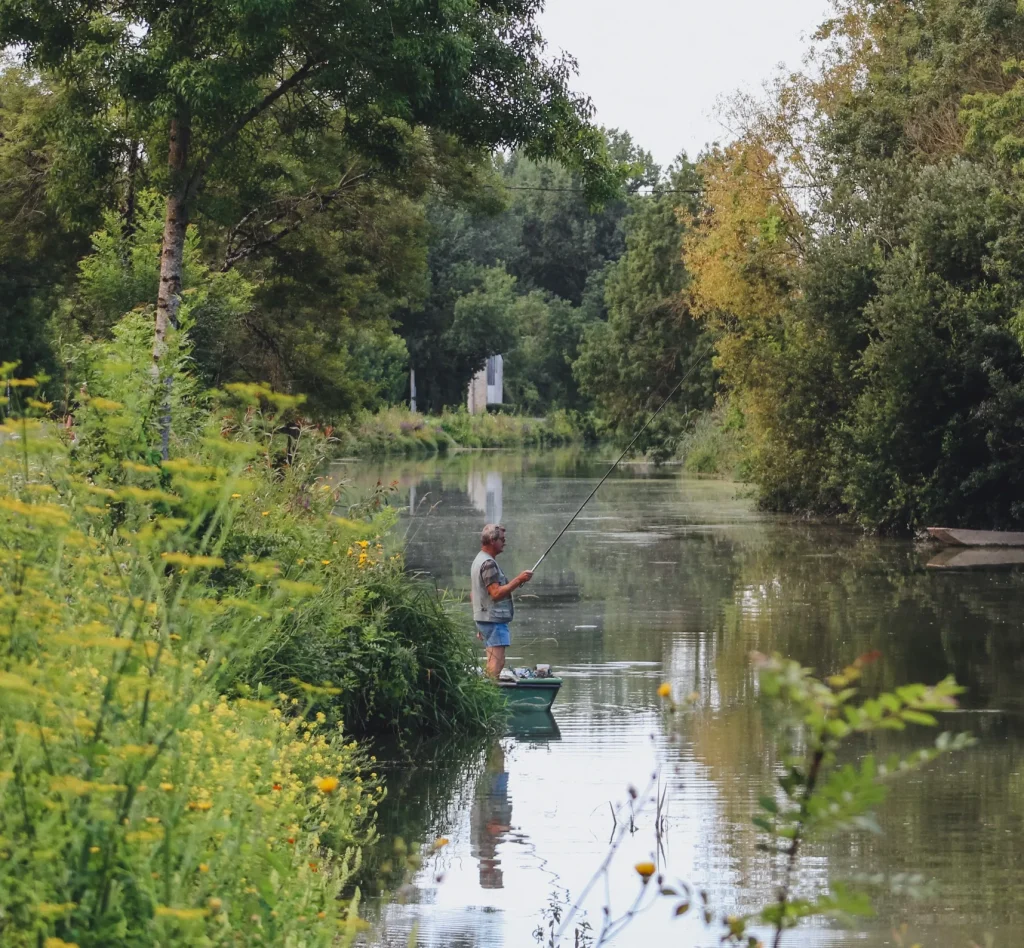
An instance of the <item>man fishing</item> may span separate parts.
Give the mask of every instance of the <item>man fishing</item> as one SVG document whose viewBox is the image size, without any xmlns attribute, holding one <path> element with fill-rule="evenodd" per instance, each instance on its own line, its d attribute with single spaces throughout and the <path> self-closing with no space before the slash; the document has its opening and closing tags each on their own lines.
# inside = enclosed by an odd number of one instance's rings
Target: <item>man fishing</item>
<svg viewBox="0 0 1024 948">
<path fill-rule="evenodd" d="M 496 679 L 504 666 L 506 648 L 510 645 L 509 623 L 515 614 L 511 593 L 532 579 L 533 571 L 525 570 L 509 582 L 495 558 L 504 550 L 506 539 L 506 527 L 495 524 L 486 524 L 481 533 L 481 549 L 471 566 L 471 597 L 474 617 L 478 630 L 478 636 L 484 641 L 487 655 L 486 675 Z"/>
</svg>

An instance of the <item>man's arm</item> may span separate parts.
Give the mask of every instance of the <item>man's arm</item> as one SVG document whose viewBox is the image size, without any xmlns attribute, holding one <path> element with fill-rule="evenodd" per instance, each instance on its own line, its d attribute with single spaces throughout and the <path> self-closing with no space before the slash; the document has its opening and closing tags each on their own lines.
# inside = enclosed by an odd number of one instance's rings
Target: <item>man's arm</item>
<svg viewBox="0 0 1024 948">
<path fill-rule="evenodd" d="M 522 572 L 506 584 L 502 585 L 496 582 L 492 583 L 486 587 L 489 595 L 495 602 L 509 597 L 511 593 L 532 579 L 532 571 L 527 570 Z"/>
</svg>

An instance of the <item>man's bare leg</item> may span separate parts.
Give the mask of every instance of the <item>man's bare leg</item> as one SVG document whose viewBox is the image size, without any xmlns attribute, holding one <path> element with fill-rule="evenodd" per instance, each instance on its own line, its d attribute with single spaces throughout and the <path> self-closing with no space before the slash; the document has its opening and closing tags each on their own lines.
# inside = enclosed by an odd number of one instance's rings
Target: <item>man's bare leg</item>
<svg viewBox="0 0 1024 948">
<path fill-rule="evenodd" d="M 487 659 L 486 676 L 496 679 L 504 666 L 506 646 L 486 647 Z"/>
</svg>

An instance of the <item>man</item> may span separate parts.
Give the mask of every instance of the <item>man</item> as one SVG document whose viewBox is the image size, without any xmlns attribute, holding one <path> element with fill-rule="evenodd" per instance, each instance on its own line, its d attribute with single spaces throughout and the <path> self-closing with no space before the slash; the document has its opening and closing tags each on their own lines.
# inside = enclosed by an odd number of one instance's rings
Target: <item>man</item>
<svg viewBox="0 0 1024 948">
<path fill-rule="evenodd" d="M 531 580 L 533 573 L 525 570 L 509 582 L 495 559 L 505 549 L 506 533 L 504 526 L 488 523 L 481 533 L 481 550 L 473 562 L 471 570 L 471 595 L 474 619 L 486 648 L 487 658 L 486 675 L 496 679 L 504 666 L 506 648 L 510 643 L 510 632 L 508 624 L 513 619 L 514 611 L 512 592 Z"/>
</svg>

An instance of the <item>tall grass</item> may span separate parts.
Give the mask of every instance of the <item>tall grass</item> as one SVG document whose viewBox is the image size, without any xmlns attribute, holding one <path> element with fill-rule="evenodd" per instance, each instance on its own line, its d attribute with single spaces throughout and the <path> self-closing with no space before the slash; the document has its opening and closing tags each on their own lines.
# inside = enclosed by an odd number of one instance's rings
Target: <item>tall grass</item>
<svg viewBox="0 0 1024 948">
<path fill-rule="evenodd" d="M 566 444 L 582 439 L 581 430 L 569 412 L 557 411 L 545 418 L 537 419 L 501 413 L 470 414 L 463 408 L 454 411 L 446 410 L 439 416 L 426 416 L 398 406 L 362 415 L 352 430 L 338 435 L 345 450 L 355 454 L 403 454 L 408 455 L 442 453 L 455 449 L 530 447 Z"/>
<path fill-rule="evenodd" d="M 726 402 L 698 416 L 693 425 L 680 436 L 675 452 L 687 473 L 744 479 L 745 473 L 741 420 Z"/>
<path fill-rule="evenodd" d="M 45 414 L 50 405 L 32 396 L 38 380 L 7 380 L 25 413 L 6 412 L 0 430 L 0 845 L 0 943 L 10 948 L 257 944 L 326 946 L 349 942 L 358 928 L 354 905 L 337 897 L 360 863 L 360 846 L 373 837 L 372 815 L 383 790 L 358 746 L 322 717 L 305 716 L 307 702 L 258 690 L 230 697 L 236 662 L 254 642 L 264 641 L 285 625 L 314 585 L 255 555 L 233 561 L 229 541 L 240 513 L 259 492 L 260 443 L 247 428 L 220 433 L 224 413 L 208 431 L 200 455 L 152 464 L 139 421 L 150 410 L 144 385 L 133 407 L 83 393 L 78 412 L 78 450 L 73 453 Z M 260 577 L 242 598 L 228 594 L 210 578 L 218 572 Z M 120 459 L 101 450 L 100 431 L 120 431 Z"/>
<path fill-rule="evenodd" d="M 330 579 L 322 585 L 322 592 L 304 602 L 288 622 L 249 655 L 239 671 L 241 677 L 289 694 L 299 694 L 304 682 L 331 681 L 333 688 L 314 700 L 314 708 L 341 719 L 359 734 L 413 734 L 482 732 L 492 724 L 501 710 L 497 690 L 478 674 L 479 657 L 466 630 L 431 586 L 410 582 L 397 565 L 378 564 L 359 587 L 339 591 Z"/>
<path fill-rule="evenodd" d="M 469 637 L 434 593 L 405 574 L 400 553 L 384 553 L 390 514 L 373 496 L 338 518 L 339 489 L 315 477 L 329 449 L 325 438 L 294 423 L 298 400 L 250 384 L 198 398 L 183 375 L 172 406 L 175 427 L 170 460 L 161 461 L 159 425 L 167 390 L 150 372 L 149 338 L 128 316 L 116 343 L 94 346 L 75 367 L 83 376 L 70 430 L 50 417 L 53 406 L 40 397 L 41 380 L 12 378 L 14 365 L 0 367 L 0 465 L 0 943 L 15 948 L 257 944 L 307 946 L 348 944 L 358 930 L 357 899 L 340 900 L 360 868 L 362 847 L 373 839 L 374 812 L 384 790 L 371 761 L 351 737 L 356 731 L 484 728 L 495 712 L 499 696 L 475 672 Z"/>
</svg>

